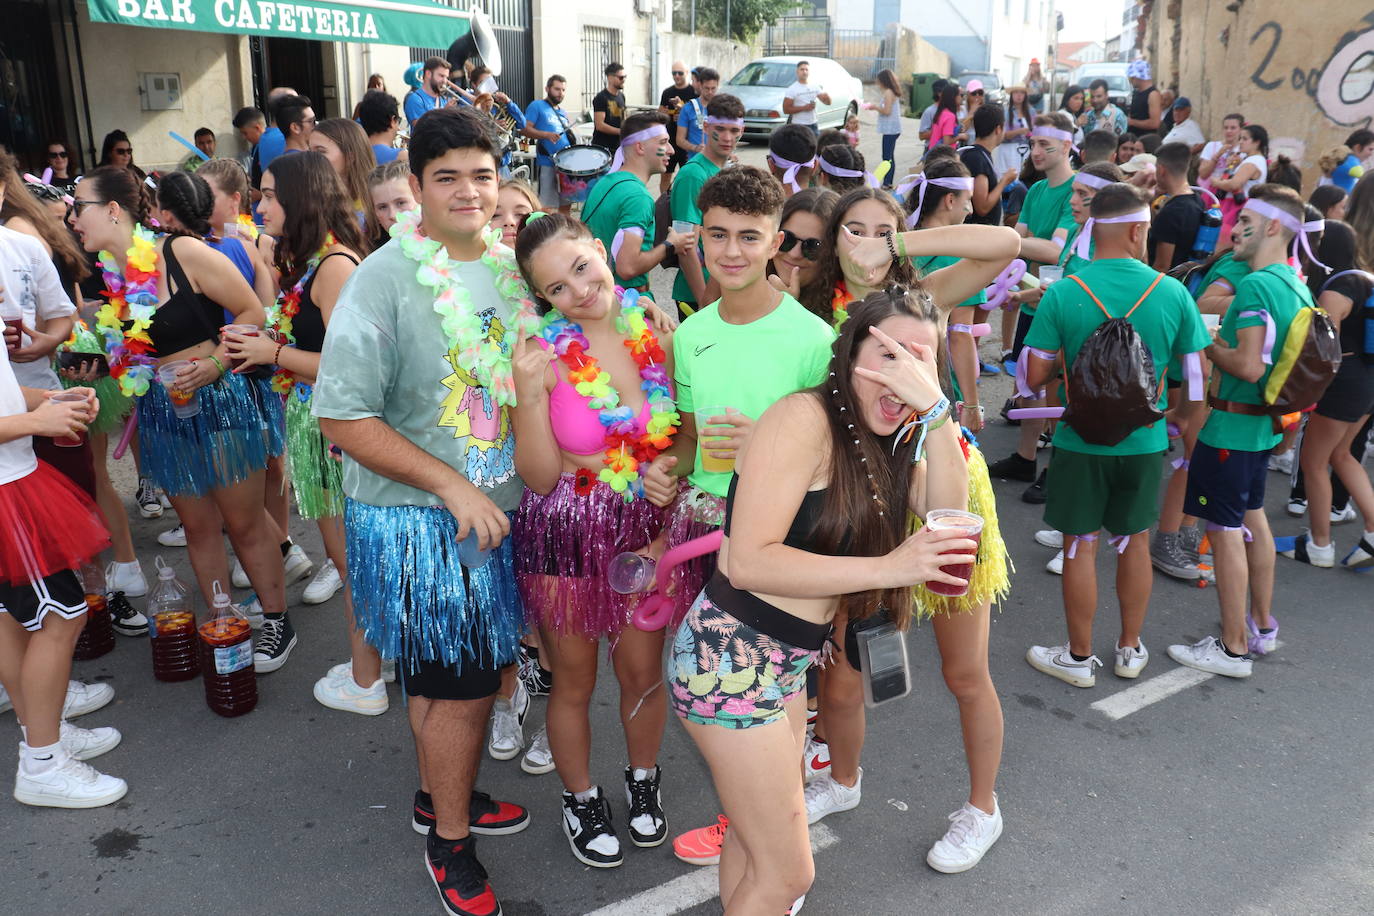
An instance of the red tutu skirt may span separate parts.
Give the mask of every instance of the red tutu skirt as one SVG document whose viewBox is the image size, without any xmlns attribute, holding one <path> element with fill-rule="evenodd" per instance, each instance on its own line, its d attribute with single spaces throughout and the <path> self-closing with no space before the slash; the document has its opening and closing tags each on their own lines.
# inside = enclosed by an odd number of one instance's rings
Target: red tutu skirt
<svg viewBox="0 0 1374 916">
<path fill-rule="evenodd" d="M 40 461 L 36 470 L 27 476 L 0 486 L 0 583 L 22 585 L 67 569 L 76 569 L 110 546 L 110 537 L 100 512 L 90 498 L 50 465 Z"/>
</svg>

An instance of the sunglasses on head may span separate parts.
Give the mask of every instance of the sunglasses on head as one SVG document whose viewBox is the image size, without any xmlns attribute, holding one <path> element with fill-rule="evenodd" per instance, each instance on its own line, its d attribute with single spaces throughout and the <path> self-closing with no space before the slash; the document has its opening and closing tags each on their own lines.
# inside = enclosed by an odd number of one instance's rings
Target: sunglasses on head
<svg viewBox="0 0 1374 916">
<path fill-rule="evenodd" d="M 788 252 L 799 242 L 801 243 L 801 253 L 806 260 L 814 261 L 818 259 L 823 240 L 816 238 L 801 238 L 788 229 L 782 230 L 783 238 L 779 246 L 779 251 Z"/>
</svg>

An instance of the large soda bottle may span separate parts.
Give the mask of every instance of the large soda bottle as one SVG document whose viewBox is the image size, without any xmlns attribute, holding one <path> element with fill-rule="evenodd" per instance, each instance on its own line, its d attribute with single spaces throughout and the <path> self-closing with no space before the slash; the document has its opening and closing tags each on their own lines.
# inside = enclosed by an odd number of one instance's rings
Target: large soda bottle
<svg viewBox="0 0 1374 916">
<path fill-rule="evenodd" d="M 255 708 L 258 698 L 250 623 L 216 581 L 213 585 L 214 603 L 210 619 L 199 626 L 202 672 L 207 702 L 211 710 L 222 716 L 232 717 L 244 714 Z"/>
<path fill-rule="evenodd" d="M 88 660 L 100 657 L 111 651 L 115 644 L 115 635 L 107 602 L 105 577 L 96 563 L 86 563 L 79 573 L 84 588 L 87 611 L 86 620 L 73 651 L 73 658 L 77 660 Z"/>
<path fill-rule="evenodd" d="M 1196 233 L 1191 257 L 1195 260 L 1204 260 L 1210 257 L 1216 249 L 1223 220 L 1218 200 L 1214 195 L 1204 189 L 1194 188 L 1195 193 L 1202 195 L 1209 205 L 1203 214 Z"/>
<path fill-rule="evenodd" d="M 175 572 L 158 557 L 156 561 L 159 576 L 150 594 L 148 604 L 149 632 L 152 649 L 154 677 L 159 680 L 173 682 L 193 679 L 199 671 L 195 617 L 191 607 L 190 591 L 176 577 Z"/>
</svg>

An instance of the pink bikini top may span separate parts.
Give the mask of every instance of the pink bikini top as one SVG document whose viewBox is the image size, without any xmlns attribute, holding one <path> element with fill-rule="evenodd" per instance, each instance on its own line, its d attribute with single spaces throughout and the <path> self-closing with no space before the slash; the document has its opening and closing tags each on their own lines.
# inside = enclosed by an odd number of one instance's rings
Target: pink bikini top
<svg viewBox="0 0 1374 916">
<path fill-rule="evenodd" d="M 557 443 L 562 451 L 578 455 L 597 455 L 605 446 L 605 429 L 600 421 L 599 411 L 589 408 L 589 398 L 578 394 L 567 378 L 566 368 L 559 360 L 550 364 L 558 377 L 550 396 L 549 407 L 552 429 Z M 650 405 L 646 399 L 635 419 L 636 435 L 644 435 L 651 413 Z M 552 346 L 545 341 L 538 338 L 539 345 L 547 350 Z"/>
</svg>

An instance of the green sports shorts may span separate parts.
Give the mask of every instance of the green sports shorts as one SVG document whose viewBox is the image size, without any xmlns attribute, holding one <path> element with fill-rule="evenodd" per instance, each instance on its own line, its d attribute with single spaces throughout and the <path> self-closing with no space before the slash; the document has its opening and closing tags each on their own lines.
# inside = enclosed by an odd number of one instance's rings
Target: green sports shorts
<svg viewBox="0 0 1374 916">
<path fill-rule="evenodd" d="M 1052 452 L 1046 484 L 1047 494 L 1044 519 L 1049 526 L 1067 535 L 1094 534 L 1104 528 L 1112 535 L 1136 534 L 1147 530 L 1158 521 L 1163 461 L 1163 452 L 1119 456 L 1086 454 L 1055 447 Z"/>
</svg>

